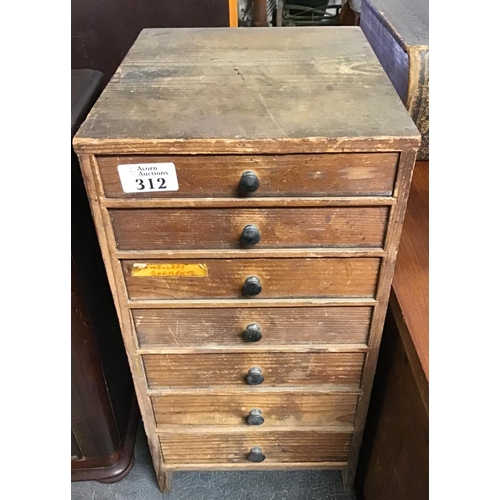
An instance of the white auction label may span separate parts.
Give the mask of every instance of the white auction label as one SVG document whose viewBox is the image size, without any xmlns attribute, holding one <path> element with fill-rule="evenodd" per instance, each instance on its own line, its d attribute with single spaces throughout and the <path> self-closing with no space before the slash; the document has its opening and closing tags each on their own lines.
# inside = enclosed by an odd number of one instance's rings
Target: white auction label
<svg viewBox="0 0 500 500">
<path fill-rule="evenodd" d="M 179 191 L 179 186 L 174 163 L 156 163 L 154 164 L 134 164 L 118 165 L 118 172 L 124 193 L 136 193 L 158 191 Z"/>
</svg>

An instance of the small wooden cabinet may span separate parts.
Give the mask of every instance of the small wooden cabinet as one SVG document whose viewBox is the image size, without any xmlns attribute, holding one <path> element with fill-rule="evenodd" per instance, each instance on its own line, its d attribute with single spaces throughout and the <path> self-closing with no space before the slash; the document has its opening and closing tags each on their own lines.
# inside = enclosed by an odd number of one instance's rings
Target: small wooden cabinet
<svg viewBox="0 0 500 500">
<path fill-rule="evenodd" d="M 161 489 L 167 489 L 172 470 L 341 469 L 347 488 L 353 485 L 415 156 L 420 143 L 420 135 L 359 28 L 194 29 L 144 29 L 78 133 L 75 140 L 126 347 L 153 460 Z"/>
</svg>

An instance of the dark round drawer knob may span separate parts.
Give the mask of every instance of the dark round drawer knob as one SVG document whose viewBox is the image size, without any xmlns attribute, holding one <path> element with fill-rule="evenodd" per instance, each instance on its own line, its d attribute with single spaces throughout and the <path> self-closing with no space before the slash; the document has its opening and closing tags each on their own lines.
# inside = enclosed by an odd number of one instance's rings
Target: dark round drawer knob
<svg viewBox="0 0 500 500">
<path fill-rule="evenodd" d="M 240 239 L 240 243 L 245 246 L 251 246 L 255 245 L 260 242 L 261 236 L 258 227 L 252 224 L 245 226 L 241 234 Z"/>
<path fill-rule="evenodd" d="M 257 324 L 249 324 L 243 334 L 243 337 L 245 341 L 250 342 L 256 342 L 262 339 L 262 333 L 259 325 Z"/>
<path fill-rule="evenodd" d="M 251 367 L 248 372 L 248 374 L 246 377 L 246 382 L 250 385 L 258 385 L 262 384 L 264 380 L 264 376 L 262 374 L 262 370 L 258 367 Z"/>
<path fill-rule="evenodd" d="M 243 195 L 252 193 L 256 191 L 260 186 L 260 182 L 256 174 L 252 171 L 245 171 L 241 176 L 238 187 L 239 193 Z"/>
<path fill-rule="evenodd" d="M 261 448 L 259 447 L 252 447 L 248 456 L 248 460 L 256 463 L 263 462 L 266 458 Z"/>
<path fill-rule="evenodd" d="M 262 415 L 262 411 L 259 409 L 251 409 L 248 416 L 246 420 L 249 425 L 261 425 L 264 423 L 264 419 Z"/>
<path fill-rule="evenodd" d="M 256 296 L 262 292 L 262 287 L 259 278 L 255 276 L 247 277 L 242 289 L 242 294 L 246 296 Z"/>
</svg>

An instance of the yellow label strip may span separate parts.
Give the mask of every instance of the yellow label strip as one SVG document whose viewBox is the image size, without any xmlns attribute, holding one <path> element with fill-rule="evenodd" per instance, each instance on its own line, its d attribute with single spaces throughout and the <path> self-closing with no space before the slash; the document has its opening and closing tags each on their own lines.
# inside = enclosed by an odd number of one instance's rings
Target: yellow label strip
<svg viewBox="0 0 500 500">
<path fill-rule="evenodd" d="M 208 266 L 204 264 L 152 264 L 134 263 L 131 270 L 131 276 L 136 277 L 155 277 L 170 276 L 201 277 L 208 276 Z"/>
</svg>

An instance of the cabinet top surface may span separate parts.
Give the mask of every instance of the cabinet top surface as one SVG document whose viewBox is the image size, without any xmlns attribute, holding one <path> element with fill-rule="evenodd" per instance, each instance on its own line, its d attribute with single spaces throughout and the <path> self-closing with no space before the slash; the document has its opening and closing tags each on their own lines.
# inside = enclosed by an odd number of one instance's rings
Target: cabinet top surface
<svg viewBox="0 0 500 500">
<path fill-rule="evenodd" d="M 346 139 L 404 142 L 407 147 L 417 147 L 421 137 L 360 29 L 356 27 L 307 27 L 303 28 L 253 28 L 149 29 L 143 30 L 73 140 L 76 150 L 92 152 L 92 147 L 109 142 L 116 149 L 118 143 L 129 151 L 141 149 L 145 142 L 166 141 L 183 142 L 188 150 L 190 141 L 204 141 L 217 151 L 219 143 L 236 143 L 240 145 L 257 140 L 313 143 L 333 139 L 339 144 Z"/>
</svg>

